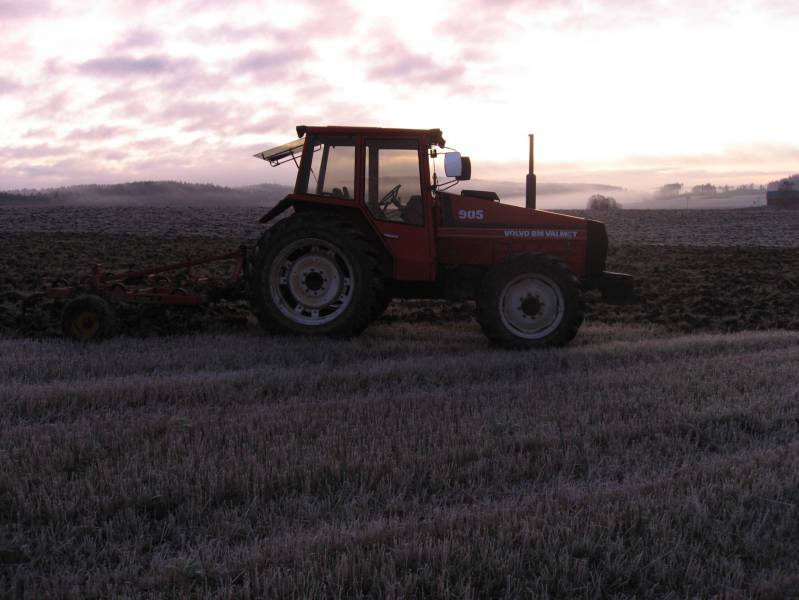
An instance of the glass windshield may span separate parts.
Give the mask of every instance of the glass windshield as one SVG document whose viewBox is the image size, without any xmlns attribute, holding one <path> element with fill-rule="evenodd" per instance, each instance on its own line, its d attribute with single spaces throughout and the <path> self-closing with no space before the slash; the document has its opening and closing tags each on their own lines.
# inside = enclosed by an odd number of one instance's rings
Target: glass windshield
<svg viewBox="0 0 799 600">
<path fill-rule="evenodd" d="M 416 225 L 424 225 L 424 207 L 422 196 L 419 162 L 419 147 L 415 140 L 366 140 L 367 175 L 365 193 L 366 205 L 376 219 L 400 222 Z"/>
</svg>

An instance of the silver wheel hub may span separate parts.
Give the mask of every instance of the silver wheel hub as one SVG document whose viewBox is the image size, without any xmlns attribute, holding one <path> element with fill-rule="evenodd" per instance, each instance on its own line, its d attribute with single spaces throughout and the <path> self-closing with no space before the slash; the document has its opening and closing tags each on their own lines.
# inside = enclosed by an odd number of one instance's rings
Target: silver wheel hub
<svg viewBox="0 0 799 600">
<path fill-rule="evenodd" d="M 326 306 L 335 300 L 340 290 L 342 278 L 338 267 L 334 260 L 326 255 L 314 254 L 309 254 L 299 258 L 292 264 L 287 264 L 288 272 L 284 277 L 290 291 L 296 300 L 306 306 L 317 308 Z"/>
<path fill-rule="evenodd" d="M 353 287 L 353 269 L 348 259 L 337 246 L 321 239 L 307 238 L 295 241 L 284 248 L 275 258 L 270 267 L 269 274 L 269 293 L 275 305 L 282 314 L 296 323 L 306 325 L 322 325 L 336 319 L 349 305 L 352 299 Z"/>
<path fill-rule="evenodd" d="M 548 277 L 538 274 L 525 274 L 510 281 L 503 289 L 499 301 L 499 311 L 502 322 L 514 335 L 529 339 L 538 339 L 547 336 L 559 326 L 565 316 L 565 301 L 560 287 Z"/>
</svg>

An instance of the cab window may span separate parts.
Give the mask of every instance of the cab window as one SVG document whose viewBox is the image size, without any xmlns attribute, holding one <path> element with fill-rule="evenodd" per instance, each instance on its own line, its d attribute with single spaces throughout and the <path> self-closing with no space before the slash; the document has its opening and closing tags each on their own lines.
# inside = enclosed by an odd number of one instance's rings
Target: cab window
<svg viewBox="0 0 799 600">
<path fill-rule="evenodd" d="M 419 153 L 418 143 L 414 140 L 367 140 L 365 141 L 366 159 L 366 176 L 365 199 L 368 209 L 376 219 L 418 225 L 424 225 L 424 206 L 422 198 Z"/>
<path fill-rule="evenodd" d="M 300 179 L 298 192 L 344 199 L 353 199 L 355 186 L 355 136 L 346 136 L 317 135 L 309 137 L 305 152 L 309 153 L 304 163 L 304 169 Z"/>
</svg>

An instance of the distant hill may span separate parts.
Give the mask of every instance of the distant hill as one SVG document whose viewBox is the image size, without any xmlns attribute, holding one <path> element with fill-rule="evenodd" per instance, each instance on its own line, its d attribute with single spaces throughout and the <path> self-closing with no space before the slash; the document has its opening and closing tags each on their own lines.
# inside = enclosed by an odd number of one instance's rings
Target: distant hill
<svg viewBox="0 0 799 600">
<path fill-rule="evenodd" d="M 14 206 L 29 205 L 44 206 L 48 205 L 49 201 L 46 195 L 35 192 L 26 193 L 8 192 L 0 192 L 0 207 L 5 206 Z"/>
<path fill-rule="evenodd" d="M 103 185 L 84 185 L 28 191 L 0 192 L 0 206 L 191 206 L 198 207 L 221 206 L 264 206 L 273 205 L 292 190 L 287 186 L 268 183 L 238 188 L 232 188 L 209 184 L 200 184 L 171 181 L 141 181 L 121 184 Z"/>
<path fill-rule="evenodd" d="M 625 188 L 609 185 L 584 183 L 537 182 L 537 195 L 547 195 L 583 193 L 588 195 L 599 192 L 612 192 L 621 191 Z M 525 181 L 515 182 L 483 180 L 476 179 L 459 183 L 459 189 L 479 189 L 496 192 L 500 197 L 507 196 L 517 196 L 525 194 Z"/>
<path fill-rule="evenodd" d="M 47 189 L 0 192 L 0 206 L 189 206 L 200 207 L 223 206 L 272 206 L 292 190 L 289 186 L 269 183 L 233 188 L 210 184 L 201 184 L 172 181 L 139 181 L 129 183 L 105 185 L 82 185 Z M 538 183 L 537 190 L 538 196 L 574 194 L 587 197 L 593 193 L 621 192 L 623 188 L 609 185 L 573 183 Z M 460 183 L 458 189 L 478 189 L 494 191 L 503 199 L 524 196 L 524 183 L 486 180 L 473 180 Z"/>
</svg>

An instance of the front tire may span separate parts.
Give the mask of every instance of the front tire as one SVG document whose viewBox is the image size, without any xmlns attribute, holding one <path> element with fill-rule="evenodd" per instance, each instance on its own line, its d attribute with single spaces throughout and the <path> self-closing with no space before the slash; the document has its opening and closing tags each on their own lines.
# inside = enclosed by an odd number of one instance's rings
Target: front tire
<svg viewBox="0 0 799 600">
<path fill-rule="evenodd" d="M 580 284 L 575 275 L 556 259 L 546 256 L 525 254 L 516 256 L 491 268 L 483 280 L 477 300 L 477 319 L 484 333 L 492 342 L 505 347 L 519 349 L 563 346 L 574 338 L 583 320 L 584 309 Z"/>
<path fill-rule="evenodd" d="M 341 337 L 348 337 L 360 334 L 371 322 L 377 309 L 378 298 L 384 295 L 372 246 L 357 227 L 335 215 L 315 213 L 294 215 L 277 224 L 267 235 L 261 248 L 253 274 L 253 304 L 260 323 L 268 332 Z"/>
</svg>

